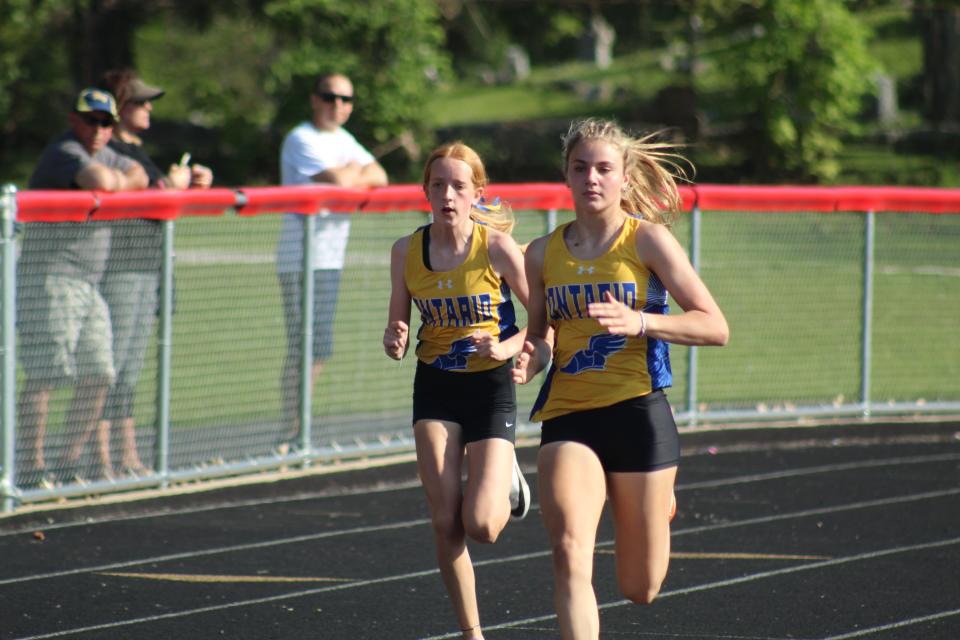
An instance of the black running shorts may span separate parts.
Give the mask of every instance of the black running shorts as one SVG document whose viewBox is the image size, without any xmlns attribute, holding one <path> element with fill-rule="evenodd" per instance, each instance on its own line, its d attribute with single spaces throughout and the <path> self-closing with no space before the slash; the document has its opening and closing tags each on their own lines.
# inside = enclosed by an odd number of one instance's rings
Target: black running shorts
<svg viewBox="0 0 960 640">
<path fill-rule="evenodd" d="M 589 446 L 597 455 L 605 472 L 649 472 L 678 465 L 680 455 L 679 436 L 669 403 L 663 391 L 657 390 L 647 395 L 630 399 L 610 406 L 570 413 L 542 422 L 541 447 L 552 442 L 573 441 Z"/>
<path fill-rule="evenodd" d="M 512 378 L 512 363 L 508 362 L 496 368 L 478 372 L 451 372 L 432 367 L 418 360 L 413 393 L 413 422 L 429 419 L 449 421 L 461 425 L 465 443 L 492 438 L 499 438 L 515 442 L 517 408 L 514 384 Z"/>
</svg>

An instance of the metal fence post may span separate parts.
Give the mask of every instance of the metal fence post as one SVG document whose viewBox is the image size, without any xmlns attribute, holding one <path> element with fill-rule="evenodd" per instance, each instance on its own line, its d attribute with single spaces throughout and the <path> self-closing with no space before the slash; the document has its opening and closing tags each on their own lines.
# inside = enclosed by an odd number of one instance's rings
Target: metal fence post
<svg viewBox="0 0 960 640">
<path fill-rule="evenodd" d="M 163 251 L 163 259 L 161 272 L 158 331 L 158 350 L 156 411 L 156 470 L 160 477 L 162 487 L 168 487 L 169 481 L 170 459 L 169 461 L 171 435 L 170 430 L 171 380 L 172 325 L 174 285 L 173 275 L 174 241 L 174 221 L 165 219 L 162 223 L 163 237 L 162 243 Z"/>
<path fill-rule="evenodd" d="M 303 216 L 304 220 L 301 309 L 301 326 L 302 340 L 301 344 L 300 399 L 300 442 L 301 452 L 304 456 L 304 465 L 309 465 L 308 455 L 312 444 L 313 344 L 315 281 L 313 269 L 314 247 L 313 240 L 316 228 L 316 215 L 312 214 Z M 319 215 L 330 214 L 326 211 L 321 211 Z"/>
<path fill-rule="evenodd" d="M 863 269 L 863 289 L 861 375 L 861 399 L 863 416 L 868 417 L 871 412 L 871 377 L 872 355 L 872 321 L 875 237 L 875 211 L 868 211 L 865 215 Z"/>
<path fill-rule="evenodd" d="M 16 506 L 15 467 L 16 425 L 16 356 L 15 349 L 16 303 L 16 242 L 14 236 L 14 223 L 16 219 L 16 187 L 10 183 L 2 187 L 0 198 L 0 215 L 2 219 L 2 234 L 0 238 L 0 260 L 2 264 L 2 300 L 0 307 L 2 314 L 2 325 L 0 329 L 0 360 L 2 384 L 0 404 L 0 420 L 2 424 L 2 440 L 0 444 L 2 471 L 0 478 L 0 498 L 3 512 L 12 512 Z"/>
<path fill-rule="evenodd" d="M 687 357 L 688 362 L 687 377 L 687 394 L 686 403 L 691 425 L 695 425 L 698 412 L 697 406 L 698 398 L 697 390 L 698 378 L 698 349 L 694 346 L 689 346 Z M 690 243 L 690 256 L 691 264 L 698 273 L 700 272 L 700 253 L 702 213 L 699 205 L 694 205 L 692 212 Z"/>
<path fill-rule="evenodd" d="M 546 227 L 545 231 L 549 234 L 551 232 L 557 227 L 557 209 L 549 209 L 546 213 L 546 219 L 545 223 Z"/>
</svg>

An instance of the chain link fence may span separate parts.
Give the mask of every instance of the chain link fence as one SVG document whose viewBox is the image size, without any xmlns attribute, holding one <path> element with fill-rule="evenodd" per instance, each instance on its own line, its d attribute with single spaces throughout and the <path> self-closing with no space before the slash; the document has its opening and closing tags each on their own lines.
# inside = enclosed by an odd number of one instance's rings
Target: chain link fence
<svg viewBox="0 0 960 640">
<path fill-rule="evenodd" d="M 324 216 L 349 223 L 349 238 L 335 305 L 320 280 L 293 277 L 307 320 L 289 324 L 277 259 L 282 217 L 293 205 L 278 189 L 258 204 L 256 190 L 206 195 L 207 204 L 180 207 L 150 220 L 134 219 L 128 201 L 65 221 L 46 205 L 13 229 L 17 195 L 8 189 L 4 197 L 3 258 L 2 480 L 0 494 L 7 512 L 24 503 L 175 484 L 412 449 L 411 402 L 414 365 L 412 353 L 399 363 L 384 356 L 381 342 L 389 297 L 389 260 L 391 243 L 429 220 L 421 194 L 412 186 L 370 205 L 366 195 L 346 194 L 343 202 L 309 200 L 296 206 L 302 215 L 308 234 Z M 702 210 L 697 205 L 673 228 L 729 319 L 732 339 L 726 349 L 671 348 L 675 386 L 668 392 L 679 422 L 686 425 L 827 416 L 956 411 L 960 408 L 960 343 L 954 336 L 960 304 L 960 216 L 904 212 Z M 568 209 L 539 207 L 517 211 L 516 240 L 524 244 L 573 216 Z M 106 238 L 105 265 L 99 279 L 84 279 L 70 249 L 90 249 L 92 237 Z M 327 311 L 333 339 L 318 371 L 312 371 L 310 315 Z M 533 383 L 517 390 L 521 418 L 527 415 L 540 385 Z M 538 425 L 521 421 L 519 434 L 535 436 Z M 85 316 L 65 317 L 64 309 L 80 309 Z M 305 243 L 303 260 L 309 265 L 311 248 Z M 287 334 L 297 338 L 291 351 Z"/>
</svg>

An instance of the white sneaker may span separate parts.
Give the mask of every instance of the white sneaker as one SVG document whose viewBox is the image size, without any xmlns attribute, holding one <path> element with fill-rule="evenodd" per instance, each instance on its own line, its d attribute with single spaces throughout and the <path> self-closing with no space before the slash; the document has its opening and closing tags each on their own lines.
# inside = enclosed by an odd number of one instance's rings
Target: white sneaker
<svg viewBox="0 0 960 640">
<path fill-rule="evenodd" d="M 515 520 L 521 520 L 527 515 L 530 505 L 530 490 L 521 470 L 515 453 L 514 460 L 510 496 L 511 518 Z"/>
</svg>

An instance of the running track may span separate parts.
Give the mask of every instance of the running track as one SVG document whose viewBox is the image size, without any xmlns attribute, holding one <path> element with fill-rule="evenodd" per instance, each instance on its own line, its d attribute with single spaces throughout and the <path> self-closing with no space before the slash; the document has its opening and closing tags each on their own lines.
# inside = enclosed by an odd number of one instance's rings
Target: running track
<svg viewBox="0 0 960 640">
<path fill-rule="evenodd" d="M 262 483 L 77 508 L 23 512 L 0 520 L 0 640 L 79 639 L 422 639 L 459 638 L 434 562 L 431 531 L 413 463 L 406 461 L 337 473 L 285 474 Z M 957 640 L 960 636 L 960 423 L 906 421 L 898 423 L 682 432 L 683 457 L 678 482 L 679 515 L 674 523 L 672 567 L 658 601 L 647 608 L 626 603 L 615 589 L 610 521 L 605 515 L 598 537 L 595 577 L 603 638 L 764 640 L 797 639 Z M 472 545 L 487 640 L 559 638 L 551 597 L 551 563 L 536 501 L 526 521 L 508 524 L 496 546 Z M 519 449 L 528 478 L 534 486 L 536 446 Z"/>
</svg>

